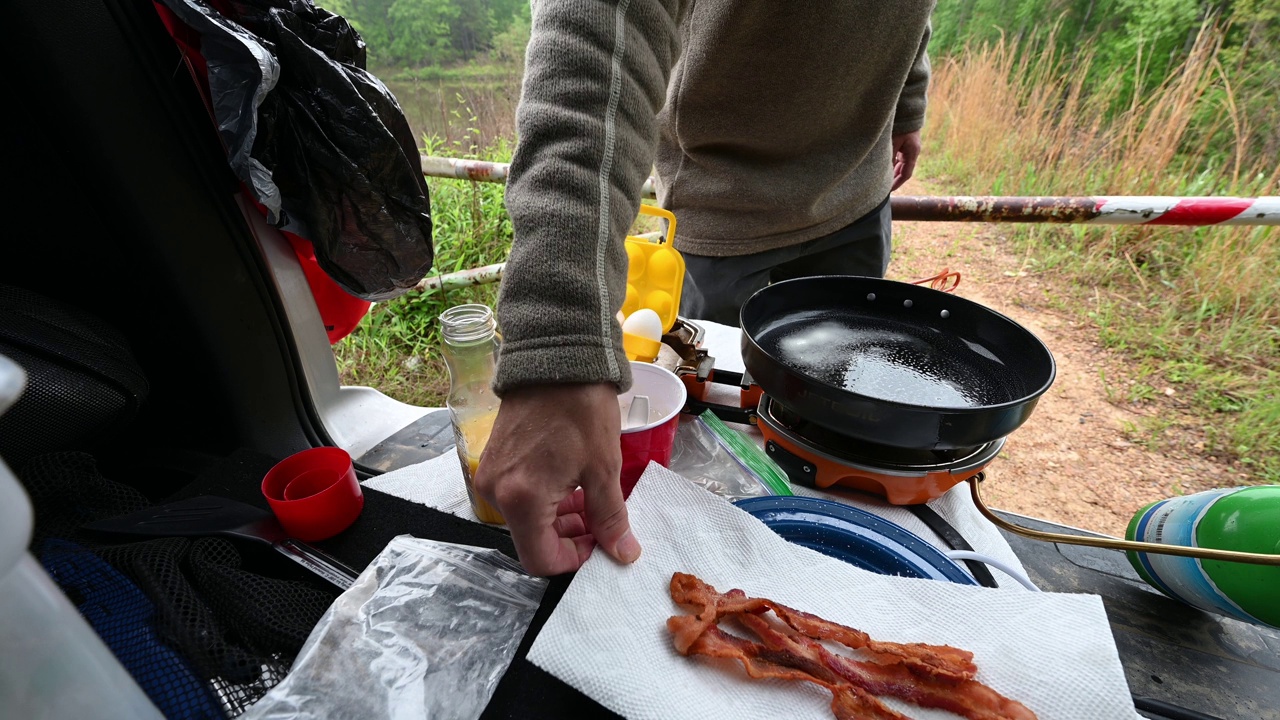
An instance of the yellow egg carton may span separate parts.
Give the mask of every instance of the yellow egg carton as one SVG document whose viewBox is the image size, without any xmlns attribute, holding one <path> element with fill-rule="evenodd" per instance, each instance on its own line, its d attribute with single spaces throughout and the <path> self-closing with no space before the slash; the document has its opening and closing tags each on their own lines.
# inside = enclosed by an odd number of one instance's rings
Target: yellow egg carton
<svg viewBox="0 0 1280 720">
<path fill-rule="evenodd" d="M 676 218 L 671 212 L 661 208 L 641 204 L 640 214 L 667 219 L 666 237 L 653 240 L 632 236 L 627 236 L 625 245 L 629 263 L 627 280 L 626 297 L 622 307 L 622 316 L 627 317 L 641 308 L 648 308 L 656 312 L 661 321 L 664 332 L 670 331 L 677 321 L 685 270 L 685 261 L 674 245 Z"/>
</svg>

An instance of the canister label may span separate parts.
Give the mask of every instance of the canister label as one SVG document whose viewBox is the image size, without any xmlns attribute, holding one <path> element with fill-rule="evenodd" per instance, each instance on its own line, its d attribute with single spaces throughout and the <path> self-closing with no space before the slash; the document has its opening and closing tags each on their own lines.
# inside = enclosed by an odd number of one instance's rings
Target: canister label
<svg viewBox="0 0 1280 720">
<path fill-rule="evenodd" d="M 1220 591 L 1196 558 L 1144 553 L 1136 553 L 1139 562 L 1161 590 L 1192 605 L 1253 623 L 1259 622 Z M 1162 501 L 1148 508 L 1138 520 L 1134 540 L 1171 545 L 1196 546 L 1196 529 L 1210 508 L 1219 499 L 1240 490 L 1236 488 L 1209 491 Z"/>
</svg>

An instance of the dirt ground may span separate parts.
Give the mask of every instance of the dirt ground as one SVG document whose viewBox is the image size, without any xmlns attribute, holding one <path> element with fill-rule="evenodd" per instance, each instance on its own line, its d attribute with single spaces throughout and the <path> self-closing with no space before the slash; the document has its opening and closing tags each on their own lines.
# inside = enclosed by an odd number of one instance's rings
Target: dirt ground
<svg viewBox="0 0 1280 720">
<path fill-rule="evenodd" d="M 1177 410 L 1166 406 L 1134 405 L 1121 398 L 1110 401 L 1104 379 L 1114 387 L 1127 382 L 1123 359 L 1100 345 L 1097 328 L 1082 315 L 1072 316 L 1053 309 L 1045 298 L 1070 292 L 1066 278 L 1030 273 L 1023 257 L 1016 255 L 1005 238 L 1009 226 L 981 223 L 920 223 L 895 223 L 894 254 L 887 276 L 896 280 L 915 280 L 932 276 L 945 266 L 963 275 L 957 294 L 996 309 L 1031 330 L 1050 348 L 1058 365 L 1057 379 L 1026 424 L 1012 434 L 999 458 L 988 467 L 984 498 L 994 507 L 1113 535 L 1122 535 L 1131 515 L 1147 503 L 1174 495 L 1239 484 L 1246 476 L 1228 464 L 1196 452 L 1195 420 L 1185 417 L 1169 418 Z M 1130 435 L 1126 429 L 1139 428 L 1158 411 L 1183 429 L 1180 441 L 1151 448 L 1134 442 L 1141 434 Z M 900 192 L 905 195 L 936 193 L 929 185 L 912 180 Z"/>
</svg>

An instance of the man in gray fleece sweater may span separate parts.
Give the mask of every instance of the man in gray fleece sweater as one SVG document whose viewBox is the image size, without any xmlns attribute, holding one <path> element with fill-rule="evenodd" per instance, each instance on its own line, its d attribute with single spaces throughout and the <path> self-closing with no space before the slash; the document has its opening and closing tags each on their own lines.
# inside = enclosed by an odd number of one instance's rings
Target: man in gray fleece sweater
<svg viewBox="0 0 1280 720">
<path fill-rule="evenodd" d="M 733 271 L 763 259 L 743 282 L 768 283 L 771 267 L 809 256 L 819 259 L 796 272 L 849 267 L 846 256 L 879 275 L 887 261 L 887 195 L 911 174 L 919 150 L 929 72 L 926 50 L 933 0 L 536 0 L 518 123 L 520 137 L 505 195 L 516 237 L 502 284 L 498 313 L 504 339 L 496 386 L 504 401 L 476 478 L 476 486 L 506 517 L 522 562 L 531 573 L 556 574 L 577 569 L 596 544 L 622 563 L 637 559 L 641 547 L 630 530 L 618 481 L 620 416 L 616 395 L 632 381 L 616 315 L 623 301 L 627 263 L 623 239 L 638 211 L 641 184 L 657 162 L 661 202 L 679 218 L 677 244 L 693 268 L 735 255 Z M 724 292 L 698 293 L 704 282 L 694 276 L 692 294 L 713 300 Z M 727 276 L 714 268 L 703 277 Z"/>
</svg>

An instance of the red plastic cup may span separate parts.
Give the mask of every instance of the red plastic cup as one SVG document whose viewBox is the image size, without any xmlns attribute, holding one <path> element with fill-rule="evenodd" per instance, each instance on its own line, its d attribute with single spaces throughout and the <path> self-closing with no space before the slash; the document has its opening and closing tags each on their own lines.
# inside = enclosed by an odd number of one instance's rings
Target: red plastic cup
<svg viewBox="0 0 1280 720">
<path fill-rule="evenodd" d="M 673 373 L 655 365 L 632 361 L 633 387 L 620 396 L 620 407 L 629 407 L 631 398 L 637 395 L 648 395 L 650 407 L 650 422 L 638 427 L 623 430 L 621 436 L 622 467 L 620 477 L 624 498 L 628 497 L 650 462 L 656 462 L 665 467 L 669 464 L 679 423 L 679 415 L 686 402 L 687 392 L 683 382 Z M 625 427 L 625 412 L 623 422 Z"/>
<path fill-rule="evenodd" d="M 264 477 L 261 490 L 274 514 L 290 537 L 307 542 L 323 540 L 342 532 L 355 521 L 363 508 L 363 495 L 349 454 L 340 448 L 322 447 L 299 452 L 279 462 Z"/>
</svg>

